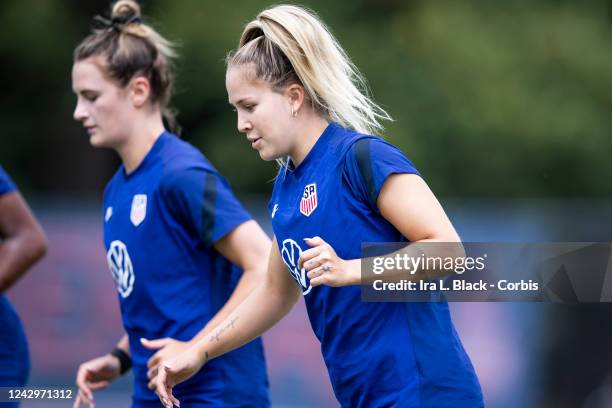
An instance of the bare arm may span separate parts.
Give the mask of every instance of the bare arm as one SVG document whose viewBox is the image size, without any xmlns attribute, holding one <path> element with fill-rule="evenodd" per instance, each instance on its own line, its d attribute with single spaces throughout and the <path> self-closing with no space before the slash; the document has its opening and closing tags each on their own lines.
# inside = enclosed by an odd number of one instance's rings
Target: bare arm
<svg viewBox="0 0 612 408">
<path fill-rule="evenodd" d="M 255 221 L 251 220 L 243 223 L 234 229 L 215 244 L 215 248 L 226 258 L 243 269 L 243 274 L 229 299 L 224 305 L 196 336 L 187 343 L 170 338 L 155 339 L 151 340 L 145 339 L 140 340 L 144 347 L 158 351 L 147 361 L 148 371 L 147 375 L 150 380 L 157 375 L 157 368 L 159 364 L 168 359 L 172 359 L 189 348 L 196 342 L 201 339 L 215 327 L 226 319 L 229 314 L 263 281 L 266 273 L 266 262 L 268 258 L 271 244 L 269 238 Z"/>
<path fill-rule="evenodd" d="M 26 270 L 46 253 L 47 247 L 47 242 L 43 231 L 39 224 L 34 217 L 27 204 L 19 192 L 12 192 L 0 197 L 0 293 L 4 292 L 24 274 Z"/>
<path fill-rule="evenodd" d="M 381 213 L 402 235 L 412 242 L 457 242 L 461 240 L 439 202 L 423 179 L 419 176 L 412 174 L 395 174 L 388 177 L 380 192 L 377 203 Z"/>
<path fill-rule="evenodd" d="M 229 314 L 260 284 L 264 281 L 266 273 L 266 263 L 270 253 L 271 241 L 257 223 L 251 220 L 244 223 L 235 229 L 215 244 L 215 248 L 226 258 L 243 269 L 243 274 L 231 296 L 225 304 L 193 340 L 198 340 L 226 319 Z"/>
<path fill-rule="evenodd" d="M 287 271 L 280 254 L 275 239 L 271 248 L 267 273 L 262 283 L 213 330 L 211 334 L 199 339 L 192 348 L 167 364 L 157 375 L 154 387 L 166 406 L 170 406 L 168 401 L 178 402 L 172 395 L 172 388 L 177 384 L 186 380 L 199 371 L 208 360 L 219 356 L 239 347 L 264 333 L 287 314 L 297 301 L 301 293 L 298 286 Z"/>
<path fill-rule="evenodd" d="M 268 271 L 262 285 L 258 286 L 255 291 L 240 304 L 223 322 L 216 326 L 209 336 L 205 336 L 196 343 L 194 349 L 202 356 L 207 355 L 207 359 L 217 357 L 239 347 L 264 333 L 286 315 L 298 300 L 301 293 L 299 287 L 287 271 L 280 254 L 275 240 L 270 253 Z"/>
</svg>

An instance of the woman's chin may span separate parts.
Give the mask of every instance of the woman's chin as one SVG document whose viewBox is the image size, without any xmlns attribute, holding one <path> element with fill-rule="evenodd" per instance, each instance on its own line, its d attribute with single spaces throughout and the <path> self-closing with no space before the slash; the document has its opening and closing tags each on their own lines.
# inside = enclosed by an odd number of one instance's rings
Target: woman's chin
<svg viewBox="0 0 612 408">
<path fill-rule="evenodd" d="M 89 141 L 92 147 L 104 147 L 103 138 L 99 136 L 101 135 L 95 134 L 94 134 L 90 136 Z"/>
<path fill-rule="evenodd" d="M 260 156 L 261 159 L 265 161 L 272 161 L 280 158 L 280 157 L 264 150 L 259 150 L 258 152 Z"/>
<path fill-rule="evenodd" d="M 101 135 L 97 133 L 92 135 L 91 135 L 89 139 L 90 145 L 96 148 L 107 148 L 111 147 L 111 145 L 108 140 L 107 140 Z"/>
</svg>

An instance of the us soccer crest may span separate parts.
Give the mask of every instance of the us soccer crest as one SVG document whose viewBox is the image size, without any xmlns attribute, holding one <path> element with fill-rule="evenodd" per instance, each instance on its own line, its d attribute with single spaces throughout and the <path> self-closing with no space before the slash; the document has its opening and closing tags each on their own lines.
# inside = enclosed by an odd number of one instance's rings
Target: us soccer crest
<svg viewBox="0 0 612 408">
<path fill-rule="evenodd" d="M 130 219 L 133 225 L 136 226 L 140 225 L 144 220 L 146 216 L 147 204 L 147 195 L 143 194 L 137 194 L 133 197 L 130 215 Z"/>
<path fill-rule="evenodd" d="M 316 183 L 312 183 L 305 186 L 302 198 L 300 202 L 300 212 L 305 216 L 309 217 L 317 207 L 317 194 Z"/>
</svg>

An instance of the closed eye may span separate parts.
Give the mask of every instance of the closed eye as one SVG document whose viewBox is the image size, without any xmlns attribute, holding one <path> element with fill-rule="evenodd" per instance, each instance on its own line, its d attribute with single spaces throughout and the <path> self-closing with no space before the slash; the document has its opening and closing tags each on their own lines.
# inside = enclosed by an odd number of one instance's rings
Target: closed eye
<svg viewBox="0 0 612 408">
<path fill-rule="evenodd" d="M 229 102 L 233 107 L 232 111 L 236 112 L 239 110 L 243 110 L 249 113 L 252 113 L 257 105 L 256 103 L 248 102 L 244 100 L 246 99 L 242 99 L 234 103 Z"/>
<path fill-rule="evenodd" d="M 88 101 L 90 102 L 94 102 L 98 97 L 100 95 L 96 92 L 89 91 L 85 91 L 80 94 Z"/>
</svg>

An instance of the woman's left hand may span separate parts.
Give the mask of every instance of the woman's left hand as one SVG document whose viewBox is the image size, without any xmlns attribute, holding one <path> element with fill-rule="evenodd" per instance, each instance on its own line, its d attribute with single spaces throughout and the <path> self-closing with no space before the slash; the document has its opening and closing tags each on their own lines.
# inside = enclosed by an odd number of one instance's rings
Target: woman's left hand
<svg viewBox="0 0 612 408">
<path fill-rule="evenodd" d="M 335 287 L 358 284 L 360 281 L 359 271 L 354 268 L 353 262 L 344 260 L 338 257 L 334 249 L 320 237 L 304 238 L 305 241 L 311 248 L 303 252 L 300 257 L 298 262 L 298 266 L 305 269 L 308 277 L 310 281 L 310 285 L 314 287 L 322 284 Z"/>
</svg>

